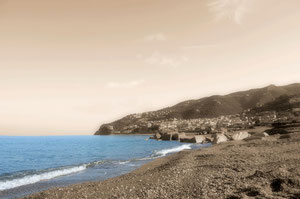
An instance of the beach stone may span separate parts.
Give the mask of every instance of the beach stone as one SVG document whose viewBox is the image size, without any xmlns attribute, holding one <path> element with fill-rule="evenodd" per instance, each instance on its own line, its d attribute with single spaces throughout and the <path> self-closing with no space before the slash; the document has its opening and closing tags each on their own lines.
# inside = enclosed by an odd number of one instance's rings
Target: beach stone
<svg viewBox="0 0 300 199">
<path fill-rule="evenodd" d="M 243 140 L 251 136 L 250 135 L 248 132 L 245 131 L 241 131 L 243 132 L 238 132 L 233 134 L 231 138 L 234 140 Z"/>
<path fill-rule="evenodd" d="M 228 140 L 228 138 L 223 134 L 214 134 L 213 137 L 213 144 L 218 144 L 223 142 L 227 142 Z"/>
</svg>

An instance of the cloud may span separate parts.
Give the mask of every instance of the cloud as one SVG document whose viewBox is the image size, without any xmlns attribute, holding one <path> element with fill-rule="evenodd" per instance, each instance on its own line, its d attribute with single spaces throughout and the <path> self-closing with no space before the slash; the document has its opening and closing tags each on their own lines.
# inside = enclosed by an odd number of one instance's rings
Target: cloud
<svg viewBox="0 0 300 199">
<path fill-rule="evenodd" d="M 139 59 L 142 59 L 146 64 L 153 65 L 166 66 L 175 68 L 178 67 L 184 63 L 189 61 L 189 58 L 186 56 L 180 56 L 178 57 L 167 55 L 162 54 L 158 52 L 154 52 L 154 53 L 147 57 L 145 57 L 142 55 L 137 55 L 138 60 Z"/>
<path fill-rule="evenodd" d="M 155 34 L 149 35 L 144 38 L 144 40 L 148 42 L 157 41 L 165 41 L 167 40 L 167 36 L 165 34 L 161 33 L 157 33 Z"/>
<path fill-rule="evenodd" d="M 215 13 L 215 19 L 219 21 L 219 20 L 223 20 L 225 19 L 230 20 L 237 24 L 241 25 L 243 20 L 245 16 L 245 15 L 249 10 L 249 2 L 252 0 L 214 0 L 214 1 L 208 4 L 208 6 L 211 12 Z"/>
<path fill-rule="evenodd" d="M 107 83 L 106 87 L 109 88 L 115 89 L 122 88 L 131 88 L 136 87 L 144 83 L 146 81 L 142 80 L 132 80 L 134 81 L 124 82 L 111 82 Z"/>
</svg>

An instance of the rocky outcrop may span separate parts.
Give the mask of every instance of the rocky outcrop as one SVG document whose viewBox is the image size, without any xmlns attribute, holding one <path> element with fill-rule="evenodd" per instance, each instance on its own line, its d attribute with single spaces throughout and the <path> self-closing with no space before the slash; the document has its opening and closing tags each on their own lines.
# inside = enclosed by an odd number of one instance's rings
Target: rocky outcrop
<svg viewBox="0 0 300 199">
<path fill-rule="evenodd" d="M 99 130 L 94 134 L 97 135 L 109 135 L 113 133 L 114 131 L 114 127 L 111 125 L 102 125 Z"/>
</svg>

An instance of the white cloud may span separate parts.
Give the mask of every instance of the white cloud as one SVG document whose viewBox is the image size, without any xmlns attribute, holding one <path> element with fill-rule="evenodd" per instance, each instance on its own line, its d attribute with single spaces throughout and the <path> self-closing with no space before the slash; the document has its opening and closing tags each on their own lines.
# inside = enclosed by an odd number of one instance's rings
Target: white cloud
<svg viewBox="0 0 300 199">
<path fill-rule="evenodd" d="M 214 0 L 214 1 L 208 4 L 209 9 L 214 13 L 215 13 L 215 16 L 216 20 L 223 20 L 225 19 L 230 20 L 237 24 L 242 24 L 243 18 L 244 20 L 245 15 L 249 10 L 249 2 L 251 2 L 251 0 Z"/>
<path fill-rule="evenodd" d="M 165 41 L 167 40 L 167 36 L 165 34 L 161 33 L 157 33 L 155 34 L 149 35 L 144 38 L 144 40 L 148 42 L 157 41 Z"/>
<path fill-rule="evenodd" d="M 131 88 L 136 87 L 144 83 L 146 81 L 142 80 L 132 80 L 134 81 L 124 82 L 111 82 L 107 83 L 106 87 L 109 88 L 115 88 L 113 89 L 122 88 Z"/>
<path fill-rule="evenodd" d="M 166 66 L 175 68 L 178 67 L 184 63 L 189 61 L 189 58 L 186 56 L 178 56 L 180 57 L 175 56 L 165 55 L 158 52 L 154 52 L 154 53 L 147 57 L 141 56 L 143 55 L 138 55 L 137 57 L 138 59 L 142 59 L 146 64 L 155 65 Z"/>
</svg>

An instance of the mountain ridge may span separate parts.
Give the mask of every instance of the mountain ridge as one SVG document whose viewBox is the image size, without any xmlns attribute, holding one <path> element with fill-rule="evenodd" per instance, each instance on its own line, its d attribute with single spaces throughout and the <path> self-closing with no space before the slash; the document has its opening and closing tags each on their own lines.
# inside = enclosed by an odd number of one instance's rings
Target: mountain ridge
<svg viewBox="0 0 300 199">
<path fill-rule="evenodd" d="M 283 86 L 270 85 L 262 88 L 257 88 L 244 91 L 239 91 L 224 95 L 214 95 L 197 99 L 183 101 L 172 106 L 154 111 L 147 112 L 136 114 L 132 114 L 124 117 L 111 123 L 101 125 L 100 129 L 94 134 L 96 135 L 105 133 L 107 131 L 120 131 L 129 126 L 135 125 L 140 122 L 147 122 L 161 120 L 173 119 L 173 118 L 186 120 L 190 119 L 205 118 L 212 118 L 221 116 L 237 114 L 249 109 L 252 109 L 262 107 L 267 104 L 275 101 L 281 96 L 289 96 L 300 95 L 300 82 Z"/>
</svg>

